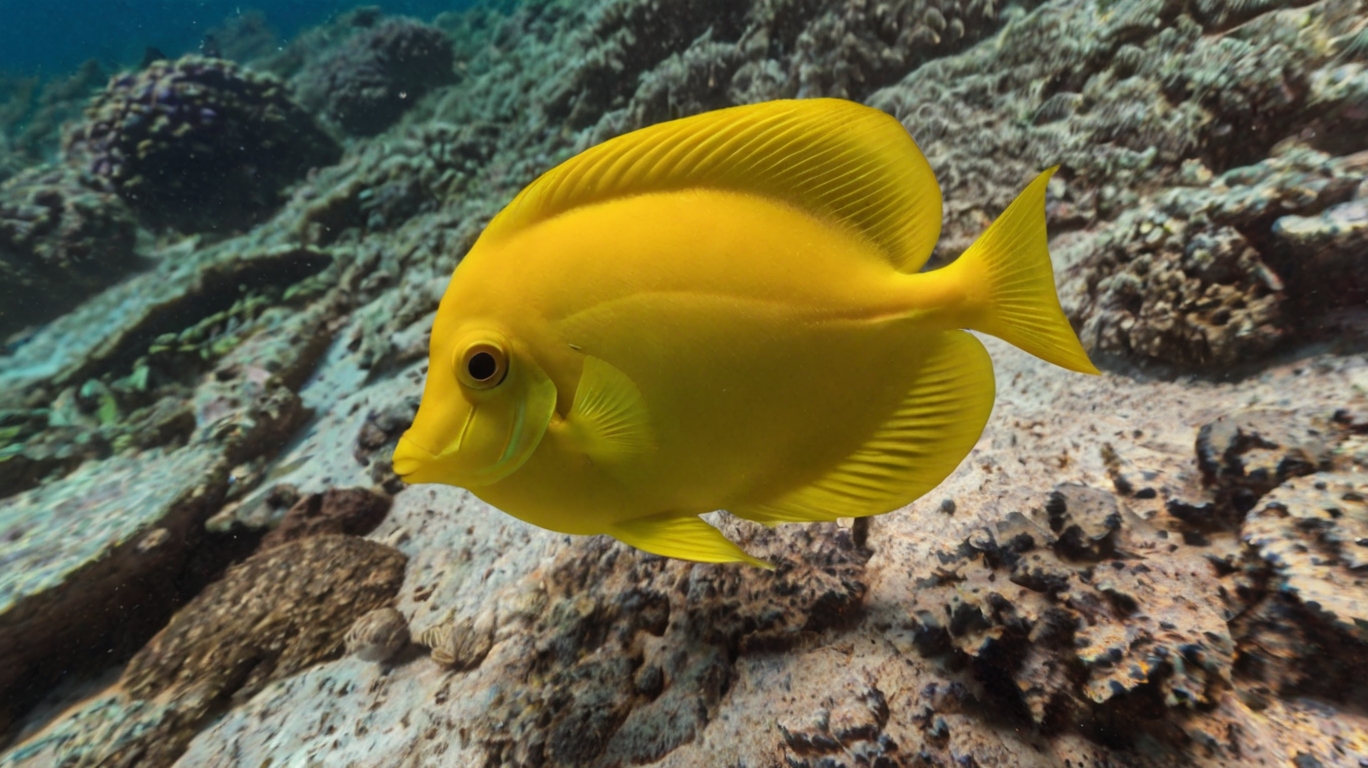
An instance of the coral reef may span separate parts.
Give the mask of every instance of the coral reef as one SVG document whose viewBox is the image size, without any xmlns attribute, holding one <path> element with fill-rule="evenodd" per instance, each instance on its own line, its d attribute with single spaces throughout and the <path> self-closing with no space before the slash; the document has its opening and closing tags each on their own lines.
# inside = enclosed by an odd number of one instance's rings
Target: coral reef
<svg viewBox="0 0 1368 768">
<path fill-rule="evenodd" d="M 187 56 L 175 61 L 156 61 L 140 72 L 120 75 L 87 107 L 85 122 L 69 132 L 64 143 L 66 156 L 125 199 L 151 224 L 189 231 L 209 230 L 230 231 L 252 224 L 279 204 L 282 189 L 313 167 L 331 164 L 341 155 L 338 146 L 290 99 L 283 84 L 270 77 L 241 69 L 228 61 Z"/>
<path fill-rule="evenodd" d="M 0 76 L 0 182 L 26 167 L 56 159 L 60 146 L 60 128 L 65 122 L 79 118 L 89 98 L 102 88 L 108 78 L 98 61 L 89 60 L 70 76 L 51 78 L 45 81 L 36 76 L 19 78 Z"/>
<path fill-rule="evenodd" d="M 452 44 L 442 31 L 411 19 L 395 18 L 382 21 L 351 36 L 329 54 L 311 63 L 293 79 L 300 93 L 301 102 L 353 135 L 370 136 L 383 131 L 428 92 L 454 80 Z"/>
<path fill-rule="evenodd" d="M 428 26 L 358 7 L 270 52 L 259 18 L 213 31 L 216 47 L 275 79 L 202 57 L 162 63 L 115 81 L 90 109 L 122 120 L 73 128 L 66 167 L 19 172 L 0 206 L 15 241 L 72 267 L 45 279 L 83 285 L 0 349 L 0 563 L 0 647 L 0 766 L 274 763 L 458 765 L 1126 766 L 1349 765 L 1368 760 L 1368 702 L 1356 670 L 1368 661 L 1361 562 L 1368 383 L 1362 270 L 1368 49 L 1360 5 L 1349 0 L 1028 2 L 1002 5 L 980 0 L 506 1 L 441 15 Z M 922 145 L 945 191 L 944 261 L 963 250 L 1040 169 L 1059 163 L 1046 206 L 1065 307 L 1111 374 L 1083 379 L 994 345 L 999 401 L 975 452 L 935 492 L 907 509 L 861 522 L 767 529 L 717 514 L 726 534 L 779 565 L 775 573 L 662 560 L 599 538 L 566 537 L 520 524 L 457 489 L 399 483 L 387 458 L 419 402 L 433 315 L 451 272 L 488 220 L 522 185 L 581 148 L 647 123 L 763 98 L 829 95 L 860 99 L 894 113 Z M 241 193 L 242 176 L 156 176 L 223 137 L 187 106 L 216 99 L 239 105 L 259 157 L 329 147 L 315 169 L 257 166 L 261 196 Z M 145 271 L 100 273 L 79 249 L 105 239 L 131 254 L 134 236 Z M 283 82 L 350 139 L 343 155 L 290 104 Z M 33 82 L 3 134 L 12 148 L 41 98 Z M 166 135 L 129 116 L 167 95 Z M 297 139 L 251 121 L 265 114 L 303 131 Z M 409 77 L 400 65 L 421 59 L 439 63 Z M 205 237 L 145 230 L 216 227 Z M 72 102 L 53 96 L 54 120 Z"/>
<path fill-rule="evenodd" d="M 1362 66 L 1340 64 L 1333 42 L 1352 32 L 1356 19 L 1345 4 L 1322 3 L 1296 9 L 1268 3 L 1255 10 L 1217 2 L 1198 14 L 1174 4 L 1137 2 L 1110 5 L 1055 5 L 1012 21 L 995 44 L 929 63 L 913 79 L 871 95 L 871 102 L 899 116 L 926 150 L 947 194 L 947 233 L 937 252 L 947 258 L 962 249 L 1038 168 L 1061 163 L 1051 215 L 1057 226 L 1093 229 L 1092 237 L 1077 242 L 1079 254 L 1066 301 L 1090 348 L 1140 362 L 1157 362 L 1183 369 L 1218 370 L 1259 357 L 1319 331 L 1327 274 L 1310 261 L 1283 256 L 1269 232 L 1284 213 L 1312 215 L 1353 195 L 1358 162 L 1340 158 L 1365 147 L 1342 139 L 1361 134 Z M 1232 17 L 1245 22 L 1237 30 L 1222 34 Z"/>
</svg>

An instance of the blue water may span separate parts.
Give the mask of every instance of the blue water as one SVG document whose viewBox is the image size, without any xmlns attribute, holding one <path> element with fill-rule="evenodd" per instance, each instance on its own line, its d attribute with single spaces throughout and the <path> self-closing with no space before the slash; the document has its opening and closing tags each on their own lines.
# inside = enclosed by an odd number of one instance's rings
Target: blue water
<svg viewBox="0 0 1368 768">
<path fill-rule="evenodd" d="M 284 43 L 301 30 L 358 5 L 377 5 L 386 13 L 411 15 L 428 21 L 439 12 L 462 9 L 473 4 L 471 0 L 277 0 L 244 4 L 236 0 L 0 0 L 0 71 L 12 74 L 65 73 L 92 57 L 111 68 L 138 63 L 149 45 L 171 57 L 197 50 L 205 32 L 233 15 L 254 10 L 263 12 Z"/>
</svg>

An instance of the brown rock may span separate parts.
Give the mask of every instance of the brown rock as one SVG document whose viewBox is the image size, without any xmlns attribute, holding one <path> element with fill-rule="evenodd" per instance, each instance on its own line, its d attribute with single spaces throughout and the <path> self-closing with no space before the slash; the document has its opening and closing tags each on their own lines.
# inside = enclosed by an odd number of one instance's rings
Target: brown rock
<svg viewBox="0 0 1368 768">
<path fill-rule="evenodd" d="M 311 494 L 300 500 L 291 507 L 278 527 L 263 538 L 261 548 L 265 550 L 299 539 L 326 534 L 345 534 L 363 537 L 383 521 L 390 507 L 391 499 L 363 488 L 343 489 L 330 489 L 320 494 Z"/>
<path fill-rule="evenodd" d="M 215 699 L 250 695 L 272 680 L 286 676 L 341 653 L 345 633 L 359 616 L 390 601 L 401 585 L 406 557 L 385 545 L 350 536 L 325 535 L 306 538 L 260 552 L 232 569 L 183 608 L 159 634 L 131 660 L 122 677 L 123 686 L 137 698 L 149 698 L 169 689 L 207 689 Z"/>
</svg>

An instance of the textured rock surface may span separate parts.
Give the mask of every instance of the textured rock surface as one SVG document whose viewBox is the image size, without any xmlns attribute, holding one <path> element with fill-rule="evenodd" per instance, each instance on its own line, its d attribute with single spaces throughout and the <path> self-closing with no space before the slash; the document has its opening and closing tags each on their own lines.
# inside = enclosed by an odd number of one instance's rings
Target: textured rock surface
<svg viewBox="0 0 1368 768">
<path fill-rule="evenodd" d="M 208 595 L 268 595 L 213 580 L 222 564 L 299 533 L 319 533 L 254 554 L 256 564 L 367 529 L 389 496 L 393 507 L 337 570 L 407 561 L 392 597 L 326 610 L 326 641 L 272 613 L 260 622 L 277 639 L 299 634 L 307 654 L 213 621 L 216 651 L 204 652 L 181 617 L 129 664 L 185 595 L 127 602 L 100 619 L 122 627 L 123 646 L 100 641 L 107 677 L 37 678 L 14 713 L 49 695 L 4 732 L 3 765 L 106 764 L 144 754 L 181 765 L 284 764 L 773 766 L 1354 765 L 1368 758 L 1356 520 L 1368 449 L 1358 228 L 1364 192 L 1365 51 L 1359 2 L 945 2 L 605 0 L 508 4 L 439 16 L 431 25 L 449 34 L 457 80 L 413 103 L 380 137 L 354 139 L 340 162 L 306 176 L 271 216 L 239 237 L 147 240 L 150 267 L 8 345 L 0 367 L 0 494 L 30 511 L 22 538 L 48 541 L 76 570 L 26 599 L 61 607 L 64 594 L 123 594 L 122 579 L 89 563 L 123 564 L 126 547 L 175 552 L 208 570 L 180 580 L 168 566 L 145 573 Z M 862 523 L 764 528 L 718 516 L 727 534 L 781 566 L 776 573 L 659 560 L 602 539 L 563 537 L 522 525 L 453 488 L 402 486 L 386 458 L 417 405 L 431 320 L 451 270 L 499 206 L 535 175 L 580 148 L 645 123 L 735 103 L 799 94 L 858 97 L 896 114 L 922 144 L 946 192 L 944 259 L 963 249 L 1039 169 L 1062 162 L 1047 208 L 1066 307 L 1113 372 L 1097 380 L 1065 374 L 991 341 L 1000 394 L 988 431 L 956 474 L 911 508 Z M 72 498 L 72 508 L 109 510 L 96 530 L 140 530 L 117 504 L 131 492 L 96 481 L 204 451 L 214 500 L 185 512 L 187 539 L 153 527 L 114 546 L 76 548 L 70 516 L 42 517 L 33 499 Z M 253 62 L 289 81 L 389 22 L 361 8 Z M 93 655 L 69 641 L 90 617 L 64 609 L 46 614 L 49 670 Z M 1129 365 L 1156 363 L 1202 376 L 1158 381 Z M 252 566 L 266 582 L 330 585 Z M 134 683 L 161 690 L 154 699 L 131 698 Z M 0 568 L 3 589 L 24 581 Z"/>
<path fill-rule="evenodd" d="M 118 766 L 168 766 L 175 761 L 195 733 L 214 712 L 236 700 L 245 700 L 265 686 L 342 652 L 345 633 L 354 620 L 392 599 L 402 578 L 405 556 L 389 547 L 352 536 L 323 535 L 280 546 L 246 559 L 185 606 L 124 668 L 118 691 L 80 707 L 70 718 L 9 755 L 3 765 L 52 765 L 65 761 L 83 765 Z"/>
<path fill-rule="evenodd" d="M 715 765 L 719 760 L 815 766 L 889 760 L 894 765 L 974 760 L 980 765 L 1050 765 L 1111 760 L 1130 765 L 1172 765 L 1200 742 L 1210 764 L 1287 763 L 1304 753 L 1332 766 L 1368 734 L 1368 720 L 1268 693 L 1232 659 L 1279 635 L 1269 628 L 1236 637 L 1235 612 L 1260 600 L 1249 588 L 1236 538 L 1188 544 L 1185 521 L 1166 511 L 1171 498 L 1216 500 L 1218 488 L 1205 486 L 1194 446 L 1198 432 L 1224 408 L 1242 415 L 1243 403 L 1298 389 L 1298 413 L 1320 413 L 1368 375 L 1368 360 L 1332 362 L 1311 382 L 1290 367 L 1272 369 L 1260 380 L 1195 392 L 1175 384 L 1069 380 L 995 343 L 1003 390 L 994 421 L 967 464 L 933 495 L 906 512 L 874 519 L 866 532 L 840 526 L 762 528 L 727 520 L 728 533 L 782 566 L 778 574 L 663 561 L 603 540 L 561 537 L 510 520 L 454 488 L 404 489 L 372 538 L 392 543 L 411 557 L 396 607 L 430 654 L 383 666 L 348 657 L 273 685 L 192 742 L 181 765 L 212 765 L 225 752 L 278 759 L 295 754 L 367 765 L 399 755 L 418 764 L 616 764 Z M 1352 447 L 1352 428 L 1326 435 L 1335 456 Z M 296 468 L 294 478 L 335 471 L 327 460 Z M 326 726 L 340 721 L 356 724 L 343 744 Z M 1297 625 L 1291 615 L 1268 623 L 1283 632 Z M 1130 483 L 1127 493 L 1104 491 L 1119 477 Z M 939 624 L 949 642 L 930 642 Z M 1291 440 L 1269 426 L 1265 438 Z"/>
<path fill-rule="evenodd" d="M 220 502 L 226 486 L 226 467 L 213 450 L 188 449 L 166 453 L 155 451 L 136 457 L 119 457 L 84 468 L 61 483 L 46 485 L 0 502 L 0 645 L 6 649 L 0 662 L 0 723 L 6 723 L 42 694 L 45 686 L 69 669 L 90 669 L 91 658 L 107 652 L 127 654 L 164 620 L 175 603 L 184 597 L 170 578 L 184 573 L 195 544 L 203 538 L 197 523 Z"/>
<path fill-rule="evenodd" d="M 1368 579 L 1364 578 L 1368 557 L 1368 507 L 1365 503 L 1368 480 L 1363 474 L 1318 473 L 1287 483 L 1266 495 L 1242 526 L 1241 539 L 1270 570 L 1270 588 L 1304 606 L 1313 616 L 1368 650 Z"/>
<path fill-rule="evenodd" d="M 1144 712 L 1151 717 L 1167 708 L 1211 706 L 1230 685 L 1234 646 L 1228 632 L 1218 582 L 1201 552 L 1182 548 L 1163 531 L 1155 531 L 1121 509 L 1110 492 L 1067 484 L 1054 491 L 1035 520 L 1019 514 L 964 541 L 957 551 L 940 554 L 941 570 L 924 582 L 909 610 L 917 646 L 931 656 L 954 650 L 966 657 L 977 679 L 1006 689 L 992 692 L 1020 701 L 1033 721 L 1049 732 L 1073 723 L 1098 733 L 1143 732 L 1141 723 L 1125 722 Z"/>
</svg>

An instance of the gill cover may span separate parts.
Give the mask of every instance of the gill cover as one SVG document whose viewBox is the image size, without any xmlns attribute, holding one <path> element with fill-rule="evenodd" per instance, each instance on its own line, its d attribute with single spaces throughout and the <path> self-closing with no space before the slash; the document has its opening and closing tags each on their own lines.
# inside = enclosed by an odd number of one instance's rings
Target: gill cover
<svg viewBox="0 0 1368 768">
<path fill-rule="evenodd" d="M 481 329 L 458 334 L 452 346 L 432 352 L 424 394 L 413 424 L 401 439 L 393 457 L 394 469 L 408 483 L 436 482 L 470 488 L 491 485 L 513 473 L 530 457 L 545 433 L 556 408 L 556 387 L 526 351 L 497 331 Z"/>
</svg>

